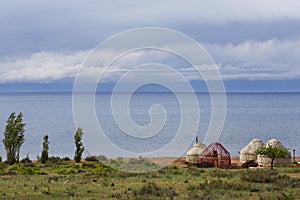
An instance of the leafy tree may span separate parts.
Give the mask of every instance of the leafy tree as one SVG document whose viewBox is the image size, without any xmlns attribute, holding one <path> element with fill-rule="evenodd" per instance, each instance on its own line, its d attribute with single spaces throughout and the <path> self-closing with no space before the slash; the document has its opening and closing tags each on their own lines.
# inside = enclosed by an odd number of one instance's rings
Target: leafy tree
<svg viewBox="0 0 300 200">
<path fill-rule="evenodd" d="M 75 162 L 80 162 L 82 155 L 82 154 L 84 150 L 83 144 L 81 140 L 82 140 L 82 137 L 83 133 L 82 128 L 78 128 L 76 131 L 75 135 L 74 136 L 74 141 L 76 148 L 74 158 Z"/>
<path fill-rule="evenodd" d="M 276 146 L 266 146 L 268 147 L 263 147 L 255 151 L 257 152 L 254 152 L 258 155 L 264 155 L 270 158 L 271 160 L 271 169 L 273 169 L 274 161 L 275 159 L 284 158 L 288 157 L 290 154 L 291 153 L 287 150 Z"/>
<path fill-rule="evenodd" d="M 48 162 L 49 153 L 48 155 L 49 146 L 48 135 L 45 135 L 43 139 L 43 148 L 40 160 L 42 163 L 46 163 L 47 160 Z"/>
<path fill-rule="evenodd" d="M 15 162 L 19 162 L 19 157 L 21 145 L 25 142 L 24 133 L 25 132 L 24 128 L 26 124 L 22 123 L 23 117 L 22 113 L 21 112 L 16 116 L 16 112 L 12 112 L 14 113 L 11 113 L 7 121 L 6 120 L 6 125 L 4 133 L 3 132 L 4 136 L 2 141 L 5 147 L 5 149 L 7 153 L 7 163 L 10 164 L 14 164 Z"/>
</svg>

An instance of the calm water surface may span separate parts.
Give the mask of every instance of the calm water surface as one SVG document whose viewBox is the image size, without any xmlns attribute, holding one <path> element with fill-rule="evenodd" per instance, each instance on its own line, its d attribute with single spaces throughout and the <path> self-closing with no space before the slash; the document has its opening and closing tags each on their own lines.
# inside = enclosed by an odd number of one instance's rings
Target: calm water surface
<svg viewBox="0 0 300 200">
<path fill-rule="evenodd" d="M 229 93 L 227 96 L 227 110 L 226 119 L 223 131 L 219 140 L 233 155 L 237 156 L 239 151 L 251 140 L 258 137 L 265 142 L 272 138 L 279 139 L 288 149 L 296 149 L 296 153 L 300 156 L 300 93 Z M 75 128 L 72 112 L 72 93 L 16 93 L 4 94 L 0 94 L 0 130 L 2 134 L 5 127 L 5 122 L 11 112 L 23 112 L 25 124 L 26 122 L 25 142 L 21 150 L 23 158 L 28 153 L 33 160 L 41 152 L 42 144 L 42 139 L 45 134 L 49 134 L 50 146 L 50 154 L 57 156 L 66 156 L 73 157 L 74 148 L 73 139 Z M 130 103 L 130 115 L 135 122 L 140 125 L 147 125 L 150 121 L 148 114 L 149 108 L 154 104 L 160 104 L 165 107 L 168 114 L 166 124 L 157 136 L 147 140 L 137 139 L 130 137 L 120 130 L 113 119 L 110 106 L 111 93 L 98 93 L 96 96 L 96 111 L 98 119 L 104 131 L 109 139 L 118 146 L 137 153 L 150 151 L 162 147 L 166 144 L 171 141 L 179 126 L 180 120 L 180 109 L 179 104 L 174 94 L 170 93 L 135 93 L 132 97 Z M 198 134 L 202 139 L 206 132 L 211 115 L 210 108 L 211 110 L 209 94 L 199 93 L 197 95 L 201 112 Z M 98 153 L 109 156 L 117 156 L 109 148 L 104 151 Z M 0 151 L 0 155 L 5 158 L 5 151 L 1 142 Z M 85 155 L 90 154 L 86 150 Z M 193 106 L 189 109 L 193 110 Z M 160 119 L 159 115 L 156 119 Z M 168 153 L 172 156 L 172 152 Z"/>
</svg>

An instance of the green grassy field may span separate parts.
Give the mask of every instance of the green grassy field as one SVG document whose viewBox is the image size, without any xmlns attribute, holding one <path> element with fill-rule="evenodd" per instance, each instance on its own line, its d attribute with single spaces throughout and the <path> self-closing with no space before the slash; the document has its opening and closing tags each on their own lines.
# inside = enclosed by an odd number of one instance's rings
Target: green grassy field
<svg viewBox="0 0 300 200">
<path fill-rule="evenodd" d="M 155 171 L 147 173 L 127 173 L 115 170 L 99 162 L 85 162 L 78 164 L 68 161 L 60 161 L 62 162 L 45 164 L 35 163 L 21 163 L 10 166 L 3 163 L 0 164 L 0 195 L 1 199 L 300 199 L 300 168 L 295 166 L 293 167 L 289 166 L 277 168 L 275 170 L 263 169 L 237 169 L 199 168 L 191 166 L 186 168 L 176 167 L 168 167 Z M 144 159 L 134 163 L 145 167 L 154 166 L 154 164 Z M 124 164 L 124 160 L 120 159 L 112 162 L 116 165 Z"/>
</svg>

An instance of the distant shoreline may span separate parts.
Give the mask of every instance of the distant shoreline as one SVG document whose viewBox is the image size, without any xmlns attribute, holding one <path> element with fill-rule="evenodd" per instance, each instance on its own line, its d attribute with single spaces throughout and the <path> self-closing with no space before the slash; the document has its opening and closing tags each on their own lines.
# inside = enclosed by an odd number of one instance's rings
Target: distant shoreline
<svg viewBox="0 0 300 200">
<path fill-rule="evenodd" d="M 225 91 L 226 94 L 300 94 L 300 91 L 231 91 L 227 92 Z M 71 94 L 74 92 L 72 91 L 0 91 L 0 94 L 56 94 Z M 168 91 L 136 91 L 133 93 L 164 93 L 169 94 L 167 93 L 172 93 L 174 92 Z M 196 93 L 197 94 L 215 94 L 224 93 L 222 92 L 214 92 L 196 91 L 190 94 Z M 100 93 L 107 94 L 114 93 L 114 91 L 96 91 L 96 95 L 97 94 L 102 94 Z M 94 91 L 86 91 L 82 92 L 76 92 L 79 93 L 83 93 L 81 94 L 90 93 L 95 93 Z M 184 93 L 188 94 L 191 92 L 176 91 L 175 93 Z M 132 93 L 129 91 L 120 91 L 116 93 Z"/>
</svg>

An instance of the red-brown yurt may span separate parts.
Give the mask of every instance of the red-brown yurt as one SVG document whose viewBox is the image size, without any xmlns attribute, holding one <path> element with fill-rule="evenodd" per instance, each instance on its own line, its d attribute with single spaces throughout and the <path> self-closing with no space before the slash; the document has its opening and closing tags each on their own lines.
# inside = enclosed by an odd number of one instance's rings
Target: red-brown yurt
<svg viewBox="0 0 300 200">
<path fill-rule="evenodd" d="M 201 154 L 200 157 L 200 163 L 205 162 L 205 161 L 208 162 L 212 163 L 214 166 L 223 167 L 227 167 L 231 165 L 230 153 L 224 148 L 222 144 L 215 142 L 217 143 L 212 143 L 208 146 L 206 148 Z"/>
</svg>

